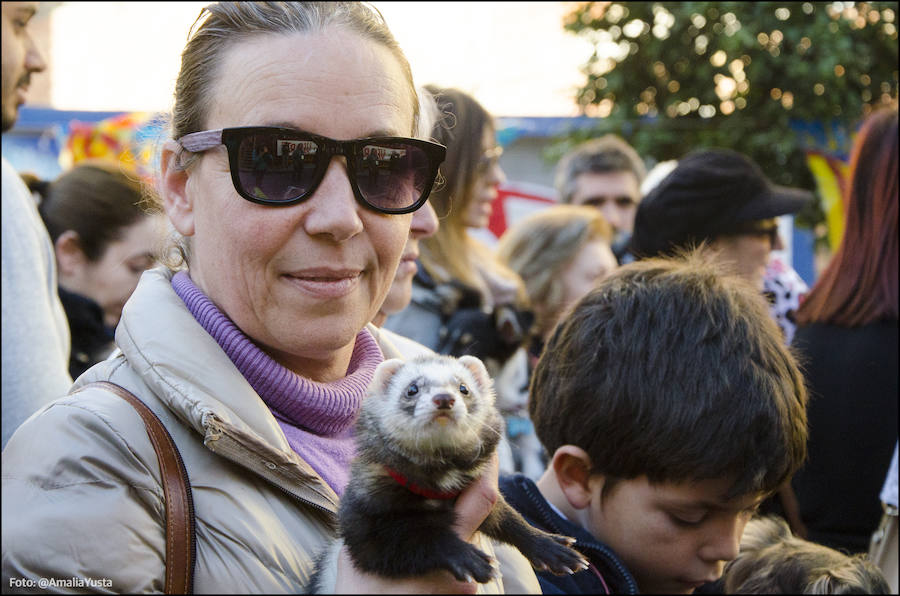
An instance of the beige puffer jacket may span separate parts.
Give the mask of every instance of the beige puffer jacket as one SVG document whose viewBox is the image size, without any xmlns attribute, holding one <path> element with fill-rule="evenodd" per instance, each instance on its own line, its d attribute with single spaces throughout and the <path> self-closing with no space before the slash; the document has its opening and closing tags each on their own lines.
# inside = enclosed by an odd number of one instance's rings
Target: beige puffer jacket
<svg viewBox="0 0 900 596">
<path fill-rule="evenodd" d="M 311 572 L 312 559 L 334 530 L 338 500 L 336 494 L 291 448 L 271 412 L 212 337 L 203 330 L 170 286 L 171 272 L 159 268 L 146 272 L 124 311 L 115 336 L 120 350 L 76 380 L 75 388 L 100 379 L 118 383 L 138 396 L 161 418 L 181 452 L 191 482 L 196 520 L 197 556 L 194 585 L 197 593 L 301 593 Z M 2 453 L 2 579 L 4 591 L 112 593 L 162 592 L 165 565 L 164 500 L 155 452 L 138 414 L 127 402 L 101 389 L 92 388 L 57 400 L 31 417 L 15 434 Z M 503 572 L 512 574 L 511 581 L 538 588 L 532 571 L 518 551 L 500 549 Z M 387 358 L 400 354 L 373 329 Z M 503 591 L 501 582 L 482 586 L 485 592 Z"/>
</svg>

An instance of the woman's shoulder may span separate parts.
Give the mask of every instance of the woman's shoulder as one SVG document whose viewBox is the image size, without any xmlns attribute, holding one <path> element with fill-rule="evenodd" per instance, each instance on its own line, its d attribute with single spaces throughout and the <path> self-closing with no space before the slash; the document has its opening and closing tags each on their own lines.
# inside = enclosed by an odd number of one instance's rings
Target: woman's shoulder
<svg viewBox="0 0 900 596">
<path fill-rule="evenodd" d="M 102 586 L 118 592 L 161 591 L 165 548 L 165 500 L 158 472 L 155 452 L 138 414 L 123 400 L 100 389 L 92 388 L 54 400 L 21 425 L 2 452 L 3 481 L 3 577 L 35 578 L 42 577 L 78 577 L 112 583 Z M 37 530 L 41 540 L 34 539 Z"/>
<path fill-rule="evenodd" d="M 53 488 L 86 483 L 103 482 L 120 483 L 155 491 L 159 490 L 160 484 L 149 471 L 156 469 L 156 455 L 140 415 L 130 404 L 107 389 L 94 385 L 89 385 L 80 390 L 76 390 L 49 403 L 23 423 L 11 438 L 3 452 L 4 481 L 26 474 L 29 480 Z"/>
<path fill-rule="evenodd" d="M 381 348 L 386 359 L 393 358 L 398 358 L 409 359 L 422 354 L 434 354 L 433 350 L 422 344 L 409 338 L 394 332 L 388 329 L 370 326 L 370 330 Z"/>
</svg>

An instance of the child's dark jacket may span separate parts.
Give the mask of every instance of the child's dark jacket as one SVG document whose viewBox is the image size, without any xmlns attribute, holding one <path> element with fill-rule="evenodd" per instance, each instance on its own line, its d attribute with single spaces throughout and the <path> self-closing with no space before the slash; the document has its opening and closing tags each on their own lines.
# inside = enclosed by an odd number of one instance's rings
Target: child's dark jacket
<svg viewBox="0 0 900 596">
<path fill-rule="evenodd" d="M 500 478 L 500 490 L 507 502 L 515 509 L 532 525 L 545 531 L 570 536 L 576 539 L 575 548 L 589 559 L 593 568 L 565 576 L 557 576 L 547 572 L 536 572 L 543 594 L 638 594 L 636 582 L 617 555 L 608 547 L 580 526 L 565 519 L 555 512 L 541 494 L 534 482 L 520 474 Z"/>
</svg>

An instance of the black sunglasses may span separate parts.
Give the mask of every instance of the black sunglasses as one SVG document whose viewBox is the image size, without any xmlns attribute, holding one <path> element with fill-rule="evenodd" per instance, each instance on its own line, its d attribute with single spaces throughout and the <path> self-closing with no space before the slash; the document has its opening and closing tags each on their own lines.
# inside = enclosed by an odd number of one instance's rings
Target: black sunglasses
<svg viewBox="0 0 900 596">
<path fill-rule="evenodd" d="M 758 236 L 765 236 L 773 247 L 777 244 L 779 232 L 778 225 L 775 223 L 768 225 L 752 221 L 728 228 L 722 235 L 735 235 L 744 234 Z"/>
<path fill-rule="evenodd" d="M 339 141 L 293 129 L 276 127 L 234 127 L 193 133 L 182 136 L 177 142 L 189 152 L 202 152 L 220 145 L 226 145 L 234 189 L 244 198 L 255 203 L 278 206 L 294 205 L 311 196 L 322 181 L 332 157 L 340 154 L 346 158 L 349 181 L 355 197 L 359 203 L 377 212 L 388 214 L 401 214 L 413 212 L 424 204 L 435 181 L 439 166 L 446 156 L 446 146 L 422 140 L 402 137 L 377 137 Z"/>
</svg>

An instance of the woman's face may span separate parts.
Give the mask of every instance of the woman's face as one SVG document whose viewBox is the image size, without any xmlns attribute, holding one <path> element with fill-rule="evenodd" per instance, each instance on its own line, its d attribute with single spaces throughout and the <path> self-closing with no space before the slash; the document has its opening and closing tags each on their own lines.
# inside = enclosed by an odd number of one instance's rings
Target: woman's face
<svg viewBox="0 0 900 596">
<path fill-rule="evenodd" d="M 160 215 L 143 217 L 133 224 L 121 230 L 121 239 L 110 242 L 98 260 L 89 262 L 83 255 L 75 259 L 60 258 L 59 284 L 65 289 L 90 298 L 100 306 L 103 312 L 104 325 L 113 329 L 119 322 L 124 304 L 137 286 L 141 274 L 155 264 L 153 255 L 157 246 L 160 221 Z"/>
<path fill-rule="evenodd" d="M 568 307 L 576 302 L 590 291 L 594 286 L 605 278 L 617 268 L 617 262 L 608 243 L 601 239 L 587 241 L 578 251 L 572 260 L 558 276 L 562 287 L 562 297 L 554 317 L 559 318 Z"/>
<path fill-rule="evenodd" d="M 412 285 L 413 278 L 418 270 L 417 260 L 419 256 L 419 240 L 435 235 L 439 225 L 435 211 L 428 200 L 424 205 L 413 213 L 409 236 L 393 281 L 379 312 L 373 322 L 380 326 L 388 316 L 404 309 L 409 303 L 411 299 Z"/>
<path fill-rule="evenodd" d="M 343 156 L 332 158 L 322 183 L 308 200 L 285 208 L 255 204 L 240 197 L 233 187 L 224 146 L 207 151 L 187 175 L 180 207 L 177 174 L 166 174 L 167 209 L 178 231 L 192 238 L 190 272 L 193 281 L 238 327 L 273 358 L 295 372 L 321 382 L 344 377 L 358 332 L 372 319 L 389 289 L 408 236 L 412 214 L 384 215 L 360 206 L 353 196 Z M 224 54 L 207 124 L 208 129 L 242 126 L 278 126 L 294 128 L 340 140 L 374 136 L 411 136 L 413 99 L 401 67 L 388 49 L 335 26 L 324 32 L 259 36 L 236 44 Z"/>
<path fill-rule="evenodd" d="M 498 194 L 498 188 L 506 179 L 505 175 L 499 164 L 499 158 L 500 152 L 496 142 L 495 133 L 492 127 L 488 126 L 483 130 L 482 143 L 482 154 L 474 176 L 471 199 L 465 213 L 465 226 L 475 228 L 487 228 L 492 211 L 492 205 Z"/>
</svg>

